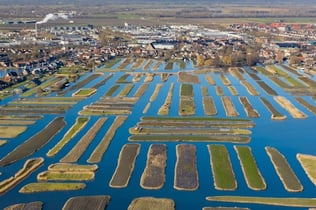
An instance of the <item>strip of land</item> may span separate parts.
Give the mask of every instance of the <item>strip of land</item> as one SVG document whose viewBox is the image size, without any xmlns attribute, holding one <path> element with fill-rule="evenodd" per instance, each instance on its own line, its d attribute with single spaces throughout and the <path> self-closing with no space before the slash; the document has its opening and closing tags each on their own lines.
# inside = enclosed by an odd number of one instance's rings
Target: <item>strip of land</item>
<svg viewBox="0 0 316 210">
<path fill-rule="evenodd" d="M 228 88 L 232 95 L 235 96 L 239 95 L 238 91 L 237 90 L 234 86 L 228 86 Z"/>
<path fill-rule="evenodd" d="M 179 72 L 178 74 L 178 78 L 180 83 L 190 83 L 199 84 L 200 82 L 200 81 L 197 75 L 195 75 L 185 72 Z"/>
<path fill-rule="evenodd" d="M 222 82 L 225 86 L 227 86 L 231 85 L 231 83 L 229 79 L 223 74 L 220 74 L 220 78 Z"/>
<path fill-rule="evenodd" d="M 315 171 L 316 165 L 316 156 L 309 155 L 303 154 L 297 154 L 296 158 L 297 158 L 304 170 L 306 174 L 313 184 L 316 186 L 316 169 Z"/>
<path fill-rule="evenodd" d="M 25 126 L 0 126 L 0 138 L 14 138 L 21 134 L 22 133 L 26 131 L 27 127 Z"/>
<path fill-rule="evenodd" d="M 228 151 L 224 145 L 208 145 L 208 149 L 210 154 L 210 159 L 213 176 L 214 183 L 215 189 L 220 190 L 236 190 L 237 186 L 237 183 L 235 177 L 232 167 Z"/>
<path fill-rule="evenodd" d="M 230 97 L 228 96 L 222 96 L 221 98 L 226 114 L 229 117 L 235 117 L 239 115 L 239 114 L 236 109 Z"/>
<path fill-rule="evenodd" d="M 34 201 L 36 202 L 25 203 L 15 204 L 7 207 L 2 210 L 42 210 L 43 202 L 39 201 Z"/>
<path fill-rule="evenodd" d="M 270 147 L 265 147 L 267 153 L 276 171 L 286 190 L 290 192 L 300 192 L 304 189 L 294 172 L 285 158 L 279 151 L 274 148 Z"/>
<path fill-rule="evenodd" d="M 172 99 L 173 91 L 174 87 L 174 83 L 172 83 L 169 89 L 167 97 L 166 96 L 164 104 L 160 107 L 160 108 L 158 112 L 158 115 L 168 115 L 169 113 L 170 108 Z"/>
<path fill-rule="evenodd" d="M 103 125 L 107 119 L 108 118 L 101 118 L 97 120 L 97 122 L 91 128 L 78 142 L 66 156 L 61 159 L 60 162 L 77 162 L 79 158 L 80 158 L 87 148 L 92 141 Z"/>
<path fill-rule="evenodd" d="M 46 155 L 49 157 L 55 156 L 75 135 L 82 130 L 87 123 L 89 119 L 90 118 L 78 117 L 76 120 L 76 122 L 67 132 L 63 137 L 52 149 L 48 151 Z"/>
<path fill-rule="evenodd" d="M 83 183 L 63 183 L 55 182 L 53 183 L 31 183 L 26 185 L 19 190 L 20 193 L 29 193 L 44 192 L 63 191 L 68 191 L 84 189 L 87 186 Z"/>
<path fill-rule="evenodd" d="M 147 159 L 146 166 L 142 175 L 140 184 L 142 188 L 147 189 L 160 189 L 163 187 L 165 180 L 165 171 L 167 156 L 167 151 L 166 145 L 155 144 L 150 146 L 147 156 Z"/>
<path fill-rule="evenodd" d="M 260 97 L 260 99 L 262 102 L 271 113 L 271 119 L 274 120 L 282 120 L 286 119 L 286 116 L 280 113 L 266 98 L 262 97 Z"/>
<path fill-rule="evenodd" d="M 174 188 L 178 190 L 194 190 L 198 189 L 199 184 L 198 179 L 198 174 L 196 162 L 196 145 L 181 144 L 176 146 L 176 151 L 177 159 L 175 168 L 174 183 Z"/>
<path fill-rule="evenodd" d="M 139 197 L 141 198 L 137 198 L 132 201 L 128 208 L 128 210 L 144 210 L 148 209 L 153 210 L 175 210 L 175 204 L 173 200 L 164 198 L 145 197 Z"/>
<path fill-rule="evenodd" d="M 245 179 L 248 187 L 253 190 L 262 190 L 266 189 L 266 185 L 265 181 L 262 176 L 251 151 L 251 148 L 246 146 L 234 146 L 235 151 L 237 152 L 238 158 L 240 162 L 244 176 Z"/>
<path fill-rule="evenodd" d="M 303 112 L 294 106 L 289 100 L 282 96 L 274 96 L 274 100 L 282 107 L 290 113 L 292 117 L 298 119 L 302 119 L 307 118 L 307 115 Z"/>
<path fill-rule="evenodd" d="M 96 195 L 94 196 L 85 196 L 73 197 L 67 200 L 62 209 L 63 210 L 86 209 L 101 210 L 107 209 L 106 208 L 110 201 L 110 196 L 102 195 Z"/>
<path fill-rule="evenodd" d="M 143 95 L 146 91 L 148 88 L 149 84 L 147 83 L 143 83 L 145 84 L 142 84 L 136 92 L 135 91 L 134 97 L 139 97 L 143 96 Z"/>
<path fill-rule="evenodd" d="M 51 164 L 48 168 L 49 171 L 60 171 L 77 172 L 95 172 L 98 168 L 99 167 L 95 164 L 91 165 L 82 165 L 66 163 L 57 163 L 55 164 Z"/>
<path fill-rule="evenodd" d="M 38 133 L 17 147 L 10 153 L 2 159 L 0 161 L 0 166 L 2 167 L 11 164 L 28 156 L 32 154 L 50 141 L 66 124 L 63 117 L 57 117 Z"/>
<path fill-rule="evenodd" d="M 206 75 L 205 78 L 209 85 L 215 85 L 216 84 L 212 76 L 210 75 Z"/>
<path fill-rule="evenodd" d="M 268 85 L 263 81 L 256 81 L 259 86 L 267 93 L 270 95 L 276 96 L 278 95 L 277 92 Z"/>
<path fill-rule="evenodd" d="M 7 140 L 0 140 L 0 147 L 6 144 L 7 142 Z"/>
<path fill-rule="evenodd" d="M 250 95 L 256 96 L 260 95 L 258 91 L 247 81 L 245 80 L 243 80 L 239 82 L 246 88 L 246 89 Z"/>
<path fill-rule="evenodd" d="M 135 162 L 138 155 L 139 154 L 140 146 L 139 144 L 125 144 L 120 153 L 116 169 L 114 173 L 110 182 L 110 187 L 116 188 L 120 188 L 127 187 L 130 178 L 133 170 L 134 168 Z"/>
<path fill-rule="evenodd" d="M 110 128 L 108 130 L 105 136 L 104 137 L 92 153 L 87 161 L 89 163 L 97 163 L 101 161 L 103 156 L 111 142 L 115 134 L 117 129 L 124 123 L 127 118 L 127 116 L 117 116 L 114 121 Z"/>
<path fill-rule="evenodd" d="M 217 113 L 216 105 L 215 104 L 212 96 L 207 96 L 209 97 L 203 97 L 203 105 L 204 113 L 207 115 L 216 115 Z"/>
<path fill-rule="evenodd" d="M 155 101 L 162 87 L 162 85 L 160 82 L 158 85 L 157 83 L 154 91 L 152 95 L 149 100 L 151 102 Z"/>
<path fill-rule="evenodd" d="M 224 92 L 221 86 L 215 86 L 216 90 L 217 97 L 218 96 L 223 96 L 224 94 Z"/>
<path fill-rule="evenodd" d="M 40 181 L 86 181 L 93 180 L 95 175 L 94 172 L 83 172 L 65 171 L 46 171 L 39 173 L 37 176 L 37 180 Z"/>
<path fill-rule="evenodd" d="M 316 199 L 314 198 L 302 198 L 282 197 L 258 197 L 238 196 L 210 196 L 205 199 L 209 201 L 222 202 L 227 202 L 242 203 L 272 205 L 277 206 L 298 207 L 315 207 L 316 205 Z"/>
<path fill-rule="evenodd" d="M 243 106 L 246 113 L 248 117 L 253 118 L 258 118 L 260 116 L 256 109 L 255 110 L 249 101 L 247 97 L 241 97 L 243 96 L 239 97 L 239 100 Z"/>
<path fill-rule="evenodd" d="M 303 98 L 297 97 L 295 98 L 297 102 L 298 102 L 311 112 L 315 115 L 316 115 L 316 106 L 315 106 L 311 104 Z"/>
<path fill-rule="evenodd" d="M 35 159 L 30 159 L 25 162 L 23 166 L 15 175 L 8 178 L 0 182 L 0 194 L 4 193 L 8 191 L 18 184 L 18 183 L 24 179 L 38 168 L 43 164 L 44 160 L 43 158 L 33 158 Z"/>
</svg>

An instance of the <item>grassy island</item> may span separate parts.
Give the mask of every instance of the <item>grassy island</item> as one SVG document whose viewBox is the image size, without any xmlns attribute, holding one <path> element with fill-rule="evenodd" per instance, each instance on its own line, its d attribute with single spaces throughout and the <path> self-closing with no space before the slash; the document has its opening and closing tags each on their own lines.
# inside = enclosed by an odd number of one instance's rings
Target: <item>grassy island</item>
<svg viewBox="0 0 316 210">
<path fill-rule="evenodd" d="M 84 181 L 93 180 L 94 178 L 94 172 L 82 172 L 64 171 L 45 171 L 43 172 L 38 174 L 37 177 L 38 181 Z"/>
<path fill-rule="evenodd" d="M 82 130 L 87 123 L 89 119 L 89 118 L 78 117 L 76 120 L 76 123 L 72 126 L 58 143 L 50 150 L 49 151 L 46 155 L 49 157 L 51 157 L 55 155 L 71 140 L 76 134 Z"/>
<path fill-rule="evenodd" d="M 170 210 L 175 210 L 175 204 L 173 200 L 164 198 L 143 197 L 142 197 L 141 198 L 137 198 L 133 200 L 131 204 L 129 205 L 128 210 Z"/>
<path fill-rule="evenodd" d="M 181 85 L 180 94 L 180 98 L 179 111 L 179 115 L 181 116 L 194 115 L 195 113 L 195 109 L 193 88 L 192 84 L 183 84 Z"/>
<path fill-rule="evenodd" d="M 126 85 L 125 85 L 121 91 L 121 92 L 118 93 L 118 96 L 121 97 L 127 96 L 130 92 L 134 86 L 133 84 L 128 84 Z"/>
<path fill-rule="evenodd" d="M 66 124 L 63 117 L 57 117 L 38 133 L 17 147 L 10 153 L 2 159 L 0 161 L 0 166 L 2 167 L 8 165 L 26 157 L 32 154 L 43 146 L 51 140 Z"/>
<path fill-rule="evenodd" d="M 0 182 L 0 194 L 8 191 L 15 186 L 21 181 L 27 177 L 27 176 L 33 172 L 43 164 L 44 160 L 43 158 L 36 158 L 34 159 L 30 159 L 25 162 L 22 169 L 19 170 L 14 176 L 10 177 L 7 179 Z"/>
<path fill-rule="evenodd" d="M 266 151 L 270 158 L 276 171 L 286 190 L 290 192 L 300 192 L 304 189 L 294 172 L 285 158 L 279 151 L 274 148 L 269 147 L 265 147 Z"/>
<path fill-rule="evenodd" d="M 127 186 L 133 170 L 134 168 L 135 162 L 138 155 L 140 149 L 140 145 L 138 144 L 126 144 L 122 149 L 119 156 L 117 166 L 115 171 L 110 182 L 110 187 L 117 188 L 122 188 Z"/>
<path fill-rule="evenodd" d="M 160 145 L 156 144 L 158 145 L 151 145 L 147 156 L 146 168 L 145 168 L 143 173 L 141 177 L 141 182 L 140 184 L 142 188 L 147 189 L 160 189 L 162 188 L 165 181 L 165 171 L 167 156 L 167 151 L 166 145 Z"/>
<path fill-rule="evenodd" d="M 60 160 L 62 162 L 77 162 L 79 158 L 80 158 L 87 148 L 92 141 L 103 125 L 107 119 L 108 118 L 99 118 L 97 121 L 90 129 L 78 142 L 67 155 Z"/>
<path fill-rule="evenodd" d="M 110 196 L 104 195 L 97 195 L 95 196 L 85 196 L 73 197 L 67 200 L 62 209 L 63 210 L 86 209 L 101 210 L 107 209 L 106 208 L 110 201 Z"/>
<path fill-rule="evenodd" d="M 224 145 L 208 145 L 208 149 L 210 154 L 210 159 L 213 176 L 214 183 L 215 189 L 220 190 L 236 190 L 237 186 L 237 183 L 235 177 L 232 167 L 228 151 Z"/>
<path fill-rule="evenodd" d="M 74 96 L 72 97 L 88 97 L 94 94 L 94 92 L 95 94 L 97 90 L 92 88 L 87 88 L 85 89 L 80 89 L 72 95 Z"/>
<path fill-rule="evenodd" d="M 30 193 L 43 192 L 62 191 L 68 191 L 84 189 L 87 186 L 83 183 L 63 183 L 55 182 L 53 183 L 31 183 L 26 185 L 19 190 L 20 193 Z"/>
<path fill-rule="evenodd" d="M 316 156 L 309 155 L 303 154 L 297 154 L 297 158 L 304 170 L 306 174 L 314 185 L 316 186 L 316 169 L 315 171 L 316 165 Z"/>
<path fill-rule="evenodd" d="M 97 170 L 98 168 L 99 167 L 95 164 L 91 165 L 80 165 L 76 164 L 62 163 L 57 163 L 49 166 L 48 169 L 50 171 L 61 171 L 78 172 L 93 172 Z"/>
<path fill-rule="evenodd" d="M 181 145 L 177 145 L 176 150 L 177 159 L 175 168 L 174 183 L 174 188 L 178 190 L 195 190 L 197 189 L 199 185 L 198 180 L 198 173 L 196 163 L 196 146 L 194 145 L 180 144 Z"/>
<path fill-rule="evenodd" d="M 235 151 L 236 150 L 242 169 L 247 185 L 250 189 L 257 190 L 262 190 L 266 189 L 266 184 L 258 168 L 252 153 L 250 147 L 244 146 L 234 146 Z"/>
</svg>

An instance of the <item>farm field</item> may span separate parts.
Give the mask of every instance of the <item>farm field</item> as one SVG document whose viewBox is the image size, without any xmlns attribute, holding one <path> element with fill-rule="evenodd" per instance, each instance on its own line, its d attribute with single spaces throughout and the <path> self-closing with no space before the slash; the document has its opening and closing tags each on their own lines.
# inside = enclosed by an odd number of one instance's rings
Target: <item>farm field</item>
<svg viewBox="0 0 316 210">
<path fill-rule="evenodd" d="M 0 101 L 0 140 L 0 186 L 10 186 L 0 197 L 0 209 L 15 205 L 41 205 L 43 210 L 70 209 L 91 205 L 95 209 L 134 209 L 150 207 L 150 209 L 262 209 L 275 207 L 279 210 L 311 208 L 315 206 L 315 151 L 314 146 L 315 106 L 315 99 L 310 91 L 316 83 L 314 78 L 301 74 L 293 68 L 279 65 L 222 69 L 198 69 L 191 61 L 163 60 L 121 57 L 112 60 L 90 72 L 80 75 L 77 81 L 59 91 L 40 95 L 32 91 Z M 34 170 L 28 166 L 21 172 L 23 179 L 16 175 L 26 162 L 38 158 L 44 159 Z M 62 79 L 61 74 L 58 79 L 52 77 L 46 82 L 54 84 Z"/>
</svg>

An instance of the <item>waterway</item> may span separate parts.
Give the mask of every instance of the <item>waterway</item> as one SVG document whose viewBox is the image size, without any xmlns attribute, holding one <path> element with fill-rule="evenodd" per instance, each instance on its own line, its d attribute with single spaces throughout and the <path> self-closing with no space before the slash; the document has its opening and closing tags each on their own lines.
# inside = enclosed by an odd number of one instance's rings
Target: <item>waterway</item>
<svg viewBox="0 0 316 210">
<path fill-rule="evenodd" d="M 42 129 L 57 116 L 64 116 L 67 124 L 49 143 L 32 155 L 6 167 L 0 168 L 1 175 L 0 180 L 4 180 L 12 175 L 21 168 L 24 162 L 31 157 L 45 157 L 44 165 L 8 192 L 0 196 L 0 209 L 13 204 L 40 201 L 44 202 L 43 210 L 52 210 L 61 209 L 65 202 L 73 196 L 92 195 L 111 195 L 111 200 L 107 210 L 126 209 L 133 199 L 144 196 L 151 196 L 159 198 L 169 198 L 174 200 L 178 210 L 195 209 L 201 209 L 207 206 L 229 206 L 246 207 L 252 209 L 272 209 L 269 205 L 259 205 L 212 202 L 206 201 L 205 196 L 226 195 L 231 195 L 285 197 L 316 197 L 316 188 L 307 177 L 296 158 L 297 153 L 316 155 L 315 142 L 315 127 L 316 119 L 314 115 L 294 100 L 293 96 L 285 92 L 263 75 L 259 74 L 260 78 L 280 94 L 286 97 L 298 108 L 308 115 L 308 119 L 294 119 L 283 109 L 253 80 L 246 74 L 242 75 L 260 92 L 259 96 L 251 96 L 235 77 L 227 75 L 232 84 L 238 91 L 240 96 L 247 96 L 252 105 L 260 114 L 260 118 L 252 119 L 256 125 L 252 129 L 251 142 L 247 145 L 251 147 L 258 166 L 267 184 L 267 189 L 262 191 L 254 191 L 247 187 L 236 153 L 233 148 L 234 144 L 228 143 L 224 144 L 228 148 L 238 186 L 237 191 L 223 191 L 215 190 L 212 175 L 207 145 L 213 143 L 189 143 L 197 146 L 197 164 L 199 180 L 199 189 L 194 191 L 178 191 L 173 188 L 176 157 L 176 145 L 181 143 L 169 142 L 156 142 L 167 144 L 166 182 L 161 190 L 145 190 L 140 187 L 140 179 L 146 164 L 148 150 L 151 143 L 145 142 L 139 142 L 141 146 L 140 152 L 136 160 L 135 168 L 126 188 L 116 189 L 110 187 L 109 183 L 117 164 L 117 160 L 122 146 L 128 142 L 128 129 L 136 125 L 142 116 L 156 116 L 160 107 L 164 102 L 171 84 L 175 83 L 169 116 L 178 116 L 179 95 L 180 85 L 175 74 L 170 76 L 166 82 L 162 82 L 160 76 L 156 75 L 143 96 L 139 99 L 125 123 L 119 128 L 101 162 L 98 164 L 99 168 L 93 181 L 85 182 L 87 186 L 84 190 L 75 191 L 22 194 L 18 192 L 20 188 L 29 183 L 37 181 L 36 177 L 38 173 L 46 170 L 50 164 L 59 162 L 90 128 L 99 117 L 93 116 L 86 127 L 55 156 L 51 158 L 46 157 L 46 153 L 58 142 L 73 124 L 83 106 L 99 100 L 124 72 L 115 72 L 113 77 L 97 90 L 96 94 L 80 102 L 74 106 L 63 115 L 46 115 L 35 124 L 28 127 L 27 131 L 14 139 L 9 139 L 8 143 L 0 148 L 0 158 L 2 158 L 9 152 Z M 304 191 L 297 193 L 291 193 L 286 191 L 276 173 L 270 160 L 265 151 L 264 146 L 271 146 L 276 148 L 285 156 L 304 187 Z M 202 95 L 200 86 L 207 86 L 209 94 L 213 97 L 218 113 L 215 117 L 226 117 L 220 97 L 215 94 L 215 86 L 208 85 L 205 79 L 205 74 L 199 74 L 200 84 L 194 84 L 194 97 L 196 108 L 196 116 L 203 116 Z M 78 164 L 85 164 L 89 156 L 105 134 L 116 116 L 109 116 L 107 121 L 79 160 Z M 239 118 L 247 118 L 245 111 L 238 100 L 238 96 L 232 96 L 227 87 L 222 84 L 218 73 L 208 73 L 215 79 L 216 85 L 222 87 L 225 95 L 230 96 L 239 114 Z M 282 113 L 288 117 L 283 121 L 271 121 L 271 114 L 261 102 L 259 97 L 264 96 Z M 164 84 L 156 100 L 151 103 L 151 107 L 146 114 L 142 113 L 149 99 L 158 83 Z M 175 73 L 179 71 L 178 65 L 174 65 L 174 70 L 165 71 L 162 64 L 157 72 L 166 72 Z M 144 76 L 141 81 L 135 85 L 129 96 L 133 95 L 143 81 Z M 188 63 L 185 71 L 195 70 L 193 63 Z M 84 87 L 91 87 L 103 78 L 98 78 Z M 273 207 L 273 209 L 304 209 L 305 208 Z M 2 106 L 15 98 L 11 98 L 0 102 Z M 305 97 L 311 104 L 316 104 L 310 97 Z M 118 94 L 122 87 L 113 94 Z M 143 69 L 137 69 L 133 72 L 141 71 Z M 65 96 L 71 96 L 72 91 Z M 131 77 L 126 79 L 131 81 Z"/>
</svg>

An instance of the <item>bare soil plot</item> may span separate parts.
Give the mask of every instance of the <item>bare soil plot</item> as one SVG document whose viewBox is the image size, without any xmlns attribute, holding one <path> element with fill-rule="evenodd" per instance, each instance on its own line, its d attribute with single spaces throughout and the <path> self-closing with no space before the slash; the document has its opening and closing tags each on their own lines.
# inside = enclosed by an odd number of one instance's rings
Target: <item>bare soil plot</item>
<svg viewBox="0 0 316 210">
<path fill-rule="evenodd" d="M 153 63 L 155 61 L 151 59 L 149 60 L 148 61 L 144 66 L 143 68 L 146 72 Z"/>
<path fill-rule="evenodd" d="M 293 118 L 300 119 L 307 118 L 307 115 L 303 112 L 294 106 L 289 100 L 282 96 L 274 96 L 274 100 L 282 107 L 290 113 Z"/>
<path fill-rule="evenodd" d="M 149 149 L 147 156 L 146 168 L 145 168 L 141 177 L 141 182 L 140 184 L 142 188 L 147 189 L 160 189 L 162 188 L 165 181 L 165 171 L 167 156 L 167 151 L 166 145 L 154 144 L 152 144 Z"/>
<path fill-rule="evenodd" d="M 175 168 L 174 183 L 174 188 L 178 190 L 194 190 L 198 189 L 199 184 L 198 179 L 198 173 L 196 163 L 196 147 L 195 145 L 183 144 L 179 144 L 181 145 L 177 145 L 176 150 L 177 159 Z"/>
<path fill-rule="evenodd" d="M 78 142 L 71 150 L 68 154 L 61 159 L 60 162 L 77 162 L 79 158 L 80 158 L 87 148 L 92 141 L 103 125 L 107 119 L 108 118 L 101 118 L 97 120 L 97 121 L 90 129 Z"/>
<path fill-rule="evenodd" d="M 162 198 L 146 197 L 140 197 L 142 198 L 137 198 L 133 200 L 131 204 L 129 205 L 128 210 L 170 210 L 175 210 L 175 204 L 173 200 L 171 199 Z"/>
<path fill-rule="evenodd" d="M 274 148 L 270 147 L 265 147 L 267 153 L 279 177 L 283 184 L 285 189 L 290 192 L 301 192 L 303 189 L 303 187 L 292 169 L 286 159 L 279 151 Z"/>
<path fill-rule="evenodd" d="M 229 117 L 235 117 L 239 115 L 239 114 L 236 109 L 230 97 L 228 96 L 222 96 L 221 98 L 226 114 Z"/>
<path fill-rule="evenodd" d="M 52 139 L 66 124 L 63 117 L 59 117 L 57 118 L 56 118 L 48 124 L 45 128 L 23 143 L 17 147 L 10 153 L 2 159 L 0 161 L 0 166 L 2 167 L 8 165 L 26 157 L 32 154 L 36 151 L 38 150 Z"/>
<path fill-rule="evenodd" d="M 164 69 L 167 70 L 172 70 L 173 68 L 174 62 L 170 61 L 168 62 L 166 63 L 168 64 L 166 64 Z"/>
<path fill-rule="evenodd" d="M 157 71 L 162 63 L 162 61 L 156 61 L 158 62 L 154 65 L 153 70 L 153 71 Z"/>
<path fill-rule="evenodd" d="M 0 140 L 0 147 L 6 144 L 7 142 L 7 140 Z"/>
<path fill-rule="evenodd" d="M 138 144 L 125 144 L 120 153 L 116 169 L 114 173 L 110 182 L 110 187 L 117 188 L 122 188 L 127 186 L 130 178 L 133 171 L 136 159 L 138 155 L 140 149 L 140 145 Z"/>
<path fill-rule="evenodd" d="M 212 96 L 207 96 L 209 97 L 203 97 L 203 105 L 204 113 L 207 115 L 216 115 L 217 113 L 216 105 L 215 104 Z"/>
<path fill-rule="evenodd" d="M 200 82 L 200 81 L 197 75 L 192 74 L 187 72 L 179 72 L 178 75 L 178 79 L 180 83 L 190 83 L 199 84 Z"/>
<path fill-rule="evenodd" d="M 73 197 L 67 200 L 62 209 L 63 210 L 85 209 L 102 210 L 106 209 L 106 208 L 110 201 L 110 196 L 102 195 L 97 195 L 95 196 L 87 196 Z"/>
</svg>

